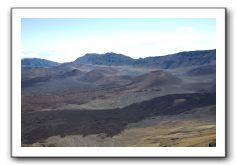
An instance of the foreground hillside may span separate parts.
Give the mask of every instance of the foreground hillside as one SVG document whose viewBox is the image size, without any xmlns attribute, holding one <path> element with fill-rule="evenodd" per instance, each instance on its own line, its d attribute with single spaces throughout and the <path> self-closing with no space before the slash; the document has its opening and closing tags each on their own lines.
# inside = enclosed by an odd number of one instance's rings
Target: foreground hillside
<svg viewBox="0 0 237 165">
<path fill-rule="evenodd" d="M 34 143 L 29 145 L 29 143 L 22 146 L 26 146 L 63 147 L 87 147 L 91 146 L 104 147 L 121 147 L 125 146 L 134 147 L 211 147 L 215 146 L 216 138 L 215 110 L 215 106 L 204 106 L 206 107 L 196 108 L 187 112 L 183 112 L 178 115 L 160 116 L 148 118 L 135 123 L 131 123 L 126 126 L 123 131 L 113 136 L 108 136 L 104 133 L 94 134 L 90 134 L 85 136 L 80 134 L 56 135 L 50 136 L 47 138 L 43 138 Z"/>
<path fill-rule="evenodd" d="M 112 53 L 107 53 L 102 55 L 96 54 L 88 54 L 75 60 L 74 62 L 61 64 L 54 66 L 46 67 L 22 66 L 22 145 L 25 146 L 210 146 L 215 146 L 215 129 L 216 81 L 215 50 L 183 52 L 177 54 L 160 57 L 152 57 L 136 60 L 124 55 Z"/>
</svg>

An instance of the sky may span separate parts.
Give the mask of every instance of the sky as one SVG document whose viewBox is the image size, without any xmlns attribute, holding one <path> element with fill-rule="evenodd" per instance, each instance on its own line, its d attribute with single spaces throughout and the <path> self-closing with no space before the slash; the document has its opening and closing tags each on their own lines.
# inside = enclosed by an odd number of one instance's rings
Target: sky
<svg viewBox="0 0 237 165">
<path fill-rule="evenodd" d="M 88 53 L 104 53 L 109 52 L 120 53 L 136 59 L 151 56 L 160 56 L 185 51 L 199 50 L 216 49 L 216 20 L 211 18 L 22 18 L 21 23 L 21 58 L 42 58 L 57 62 L 67 62 L 74 61 L 75 59 Z"/>
</svg>

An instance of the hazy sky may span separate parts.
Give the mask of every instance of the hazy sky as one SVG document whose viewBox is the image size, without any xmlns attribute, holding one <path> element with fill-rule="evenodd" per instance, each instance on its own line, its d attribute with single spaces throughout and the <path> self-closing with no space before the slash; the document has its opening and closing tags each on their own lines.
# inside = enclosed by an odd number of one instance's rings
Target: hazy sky
<svg viewBox="0 0 237 165">
<path fill-rule="evenodd" d="M 107 18 L 98 18 L 94 19 L 88 18 L 34 18 L 24 18 L 22 21 L 22 44 L 22 58 L 31 57 L 42 58 L 59 62 L 67 62 L 72 61 L 81 56 L 87 53 L 103 53 L 110 52 L 121 53 L 134 58 L 165 55 L 182 51 L 213 49 L 217 48 L 215 40 L 216 34 L 216 23 L 215 19 L 190 19 L 186 18 L 182 19 L 176 19 L 166 18 L 162 19 L 158 18 L 145 19 L 135 18 L 115 18 L 111 19 Z"/>
</svg>

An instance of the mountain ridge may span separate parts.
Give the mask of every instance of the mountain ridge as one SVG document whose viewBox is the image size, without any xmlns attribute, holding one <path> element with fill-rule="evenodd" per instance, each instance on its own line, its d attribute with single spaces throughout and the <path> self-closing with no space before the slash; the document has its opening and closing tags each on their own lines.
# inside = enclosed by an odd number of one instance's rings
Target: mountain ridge
<svg viewBox="0 0 237 165">
<path fill-rule="evenodd" d="M 44 59 L 38 58 L 23 58 L 25 59 L 21 59 L 21 65 L 25 67 L 52 67 L 60 65 L 60 63 Z"/>
<path fill-rule="evenodd" d="M 215 62 L 216 58 L 216 49 L 212 49 L 210 50 L 204 50 L 186 51 L 170 54 L 163 56 L 156 56 L 148 57 L 144 58 L 134 59 L 128 56 L 111 52 L 106 53 L 102 54 L 94 53 L 88 53 L 81 57 L 79 57 L 75 60 L 66 64 L 70 65 L 75 64 L 75 65 L 88 64 L 95 65 L 118 66 L 124 66 L 129 65 L 127 66 L 144 67 L 158 67 L 164 69 L 177 68 L 182 67 L 186 67 L 196 65 L 200 65 L 211 64 Z M 47 67 L 60 66 L 60 63 L 55 62 L 47 60 L 35 58 L 31 58 L 33 59 L 22 59 L 22 62 L 23 66 L 41 67 Z M 61 64 L 65 64 L 67 63 L 63 63 Z"/>
<path fill-rule="evenodd" d="M 88 53 L 81 57 L 78 58 L 73 62 L 77 64 L 86 63 L 90 64 L 105 65 L 127 65 L 131 64 L 134 60 L 134 59 L 128 56 L 122 55 L 124 54 L 119 54 L 111 52 L 107 52 L 109 53 L 102 54 L 92 53 Z"/>
</svg>

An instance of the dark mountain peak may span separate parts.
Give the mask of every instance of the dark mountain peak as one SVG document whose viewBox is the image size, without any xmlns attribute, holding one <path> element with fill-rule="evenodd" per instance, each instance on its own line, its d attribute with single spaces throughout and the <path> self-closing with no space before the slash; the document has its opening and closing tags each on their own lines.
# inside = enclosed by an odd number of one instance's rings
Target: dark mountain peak
<svg viewBox="0 0 237 165">
<path fill-rule="evenodd" d="M 119 57 L 124 57 L 131 58 L 131 57 L 118 53 L 111 52 L 107 52 L 107 53 L 101 55 L 103 56 L 107 56 L 116 57 L 114 56 Z"/>
<path fill-rule="evenodd" d="M 122 54 L 118 54 L 113 52 L 109 52 L 104 54 L 90 53 L 84 55 L 84 56 L 80 57 L 73 62 L 75 64 L 84 64 L 101 65 L 105 65 L 109 66 L 116 65 L 127 65 L 139 67 L 153 67 L 165 69 L 174 68 L 193 66 L 215 64 L 216 56 L 216 51 L 215 49 L 213 50 L 207 50 L 187 51 L 181 52 L 164 56 L 157 56 L 144 58 L 134 59 L 128 56 L 126 56 Z"/>
<path fill-rule="evenodd" d="M 101 54 L 95 53 L 87 53 L 83 56 L 81 57 L 88 57 L 99 56 Z M 81 58 L 80 56 L 78 59 Z"/>
<path fill-rule="evenodd" d="M 135 66 L 148 67 L 156 67 L 164 69 L 175 68 L 183 67 L 194 66 L 210 64 L 214 64 L 216 59 L 216 51 L 215 49 L 213 50 L 204 50 L 192 51 L 178 52 L 180 53 L 170 54 L 165 56 L 161 56 L 149 57 L 142 59 L 137 59 L 134 63 Z"/>
<path fill-rule="evenodd" d="M 216 57 L 212 55 L 216 55 L 216 49 L 211 49 L 213 50 L 201 50 L 187 51 L 176 53 L 169 56 L 175 56 L 173 55 L 177 56 L 190 57 L 194 57 L 198 58 L 200 56 L 211 56 Z"/>
<path fill-rule="evenodd" d="M 88 56 L 86 57 L 93 56 L 101 56 L 99 57 L 104 56 L 114 56 L 127 57 L 131 58 L 131 57 L 118 53 L 110 52 L 106 52 L 108 53 L 101 53 L 103 54 L 95 53 L 87 53 L 83 56 L 82 57 Z M 80 56 L 79 58 L 81 58 Z"/>
<path fill-rule="evenodd" d="M 126 56 L 122 54 L 112 53 L 114 52 L 109 52 L 104 54 L 90 53 L 86 54 L 83 56 L 78 58 L 73 62 L 77 64 L 83 64 L 81 63 L 87 64 L 104 65 L 131 65 L 133 63 L 133 59 L 130 57 Z"/>
<path fill-rule="evenodd" d="M 55 62 L 48 60 L 37 58 L 25 58 L 21 60 L 21 65 L 24 67 L 51 67 L 58 66 L 60 63 Z"/>
</svg>

